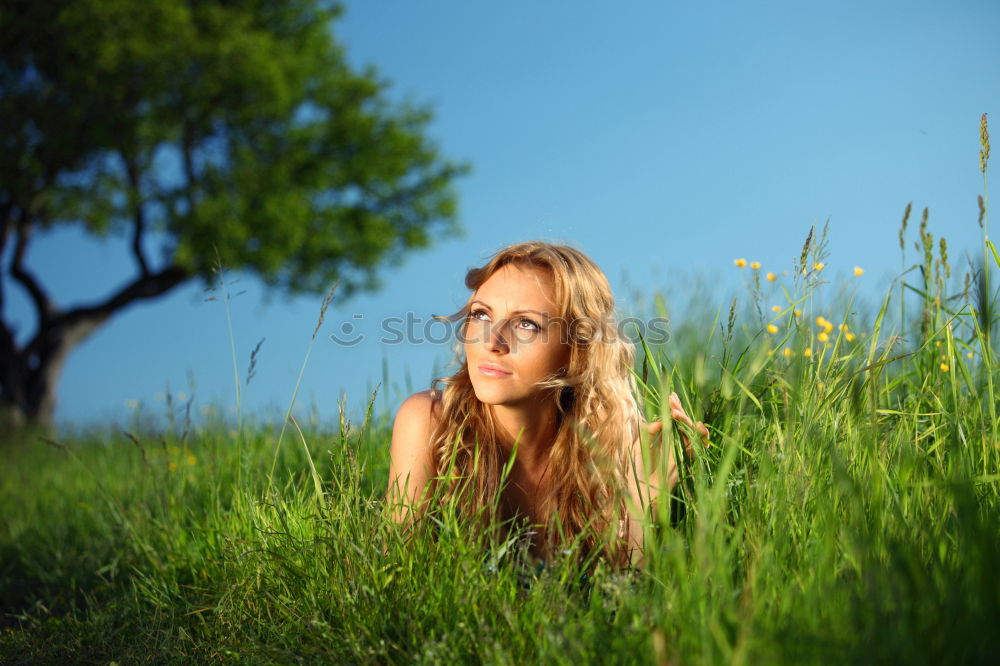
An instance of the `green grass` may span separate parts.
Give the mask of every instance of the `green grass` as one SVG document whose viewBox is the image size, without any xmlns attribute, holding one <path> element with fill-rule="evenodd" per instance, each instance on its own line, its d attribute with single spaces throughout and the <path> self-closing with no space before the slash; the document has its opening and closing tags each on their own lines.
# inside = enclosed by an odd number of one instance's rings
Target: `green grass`
<svg viewBox="0 0 1000 666">
<path fill-rule="evenodd" d="M 584 570 L 568 556 L 539 569 L 503 544 L 488 543 L 443 514 L 437 527 L 407 534 L 386 520 L 381 497 L 386 485 L 390 414 L 377 414 L 361 424 L 305 428 L 274 426 L 209 423 L 154 433 L 81 435 L 67 442 L 14 441 L 0 448 L 0 659 L 7 661 L 195 661 L 453 663 L 970 663 L 992 661 L 1000 651 L 1000 471 L 993 388 L 998 378 L 989 320 L 973 293 L 957 299 L 945 293 L 942 258 L 931 253 L 909 274 L 905 312 L 896 285 L 871 317 L 857 316 L 848 283 L 838 306 L 822 309 L 821 235 L 805 247 L 793 280 L 770 289 L 751 271 L 748 303 L 712 320 L 696 316 L 676 326 L 675 342 L 649 353 L 636 371 L 653 416 L 665 391 L 677 390 L 691 413 L 711 424 L 713 446 L 688 469 L 678 499 L 685 509 L 680 519 L 649 524 L 647 561 L 642 571 Z M 848 325 L 820 340 L 817 316 Z"/>
</svg>

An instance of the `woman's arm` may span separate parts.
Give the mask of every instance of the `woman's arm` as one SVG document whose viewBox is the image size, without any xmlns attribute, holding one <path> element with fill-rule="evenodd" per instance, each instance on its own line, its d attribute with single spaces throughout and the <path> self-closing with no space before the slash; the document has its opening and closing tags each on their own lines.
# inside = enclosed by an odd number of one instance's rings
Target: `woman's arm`
<svg viewBox="0 0 1000 666">
<path fill-rule="evenodd" d="M 672 449 L 665 451 L 667 458 L 665 466 L 661 467 L 659 456 L 663 454 L 662 435 L 663 421 L 655 421 L 640 425 L 647 429 L 651 443 L 645 454 L 638 438 L 632 447 L 631 466 L 627 482 L 631 503 L 629 522 L 630 541 L 633 549 L 641 553 L 642 522 L 646 517 L 651 507 L 656 508 L 658 495 L 662 492 L 670 493 L 676 486 L 679 479 L 678 466 Z M 710 446 L 709 433 L 703 422 L 694 422 L 685 412 L 675 392 L 668 397 L 672 420 L 681 422 L 698 435 L 705 447 Z M 694 455 L 695 451 L 684 429 L 678 428 L 684 451 L 688 458 Z"/>
<path fill-rule="evenodd" d="M 411 510 L 419 511 L 425 489 L 434 473 L 434 465 L 430 438 L 433 427 L 433 411 L 435 400 L 429 390 L 411 396 L 401 405 L 395 419 L 392 437 L 388 487 L 386 497 L 393 519 L 399 522 L 407 520 Z"/>
</svg>

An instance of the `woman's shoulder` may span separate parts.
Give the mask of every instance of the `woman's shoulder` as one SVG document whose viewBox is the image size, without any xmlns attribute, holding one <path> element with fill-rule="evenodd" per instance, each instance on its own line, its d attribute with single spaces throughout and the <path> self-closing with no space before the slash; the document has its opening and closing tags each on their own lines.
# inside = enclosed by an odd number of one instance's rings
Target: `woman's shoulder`
<svg viewBox="0 0 1000 666">
<path fill-rule="evenodd" d="M 410 396 L 401 405 L 396 415 L 392 433 L 390 459 L 388 495 L 394 503 L 401 503 L 394 510 L 397 519 L 404 519 L 408 511 L 408 506 L 419 506 L 424 489 L 434 473 L 434 463 L 432 438 L 436 417 L 435 405 L 440 399 L 434 391 L 424 391 Z"/>
<path fill-rule="evenodd" d="M 440 408 L 441 398 L 441 392 L 433 389 L 416 393 L 408 397 L 401 405 L 396 415 L 394 427 L 394 431 L 401 431 L 418 435 L 422 433 L 429 434 L 434 425 Z"/>
</svg>

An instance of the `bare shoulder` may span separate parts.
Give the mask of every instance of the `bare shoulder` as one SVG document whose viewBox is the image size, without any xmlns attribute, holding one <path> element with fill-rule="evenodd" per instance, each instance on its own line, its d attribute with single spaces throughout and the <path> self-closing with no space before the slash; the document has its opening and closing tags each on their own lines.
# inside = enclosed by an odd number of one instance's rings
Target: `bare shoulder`
<svg viewBox="0 0 1000 666">
<path fill-rule="evenodd" d="M 436 418 L 440 403 L 440 393 L 429 390 L 413 394 L 404 401 L 397 412 L 393 428 L 394 438 L 397 432 L 408 435 L 418 435 L 425 432 L 428 438 L 436 422 Z"/>
<path fill-rule="evenodd" d="M 420 479 L 427 475 L 423 472 L 431 465 L 432 454 L 431 436 L 440 410 L 440 400 L 439 393 L 431 391 L 425 391 L 411 395 L 403 402 L 396 415 L 392 433 L 391 456 L 391 470 L 394 474 L 417 474 Z"/>
<path fill-rule="evenodd" d="M 390 458 L 389 481 L 387 492 L 395 520 L 405 520 L 411 508 L 419 507 L 426 487 L 433 474 L 434 464 L 431 438 L 435 422 L 439 399 L 437 393 L 426 391 L 411 396 L 404 401 L 397 412 L 393 428 Z"/>
</svg>

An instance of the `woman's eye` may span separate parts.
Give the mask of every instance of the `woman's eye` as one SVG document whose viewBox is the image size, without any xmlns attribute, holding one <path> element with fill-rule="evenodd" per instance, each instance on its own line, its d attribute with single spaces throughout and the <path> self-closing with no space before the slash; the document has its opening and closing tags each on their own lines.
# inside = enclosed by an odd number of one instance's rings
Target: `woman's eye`
<svg viewBox="0 0 1000 666">
<path fill-rule="evenodd" d="M 480 309 L 476 309 L 469 313 L 469 320 L 489 321 L 489 317 L 488 313 L 484 310 Z"/>
<path fill-rule="evenodd" d="M 517 322 L 516 327 L 522 330 L 535 331 L 540 329 L 539 325 L 535 322 L 529 319 L 522 319 Z"/>
</svg>

